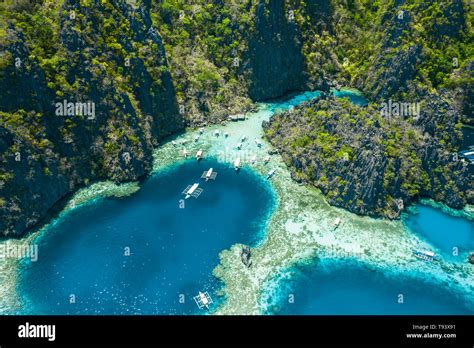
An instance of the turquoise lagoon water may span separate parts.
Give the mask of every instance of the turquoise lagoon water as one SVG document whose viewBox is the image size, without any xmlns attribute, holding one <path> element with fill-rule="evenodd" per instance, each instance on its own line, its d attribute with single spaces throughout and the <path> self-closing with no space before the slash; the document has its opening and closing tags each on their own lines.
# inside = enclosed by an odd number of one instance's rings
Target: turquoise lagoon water
<svg viewBox="0 0 474 348">
<path fill-rule="evenodd" d="M 385 314 L 396 315 L 465 314 L 474 315 L 474 309 L 467 299 L 433 283 L 428 279 L 424 280 L 414 276 L 404 275 L 395 276 L 386 274 L 379 270 L 375 271 L 353 261 L 337 261 L 324 260 L 314 261 L 307 265 L 292 267 L 283 277 L 274 279 L 278 287 L 264 304 L 270 314 L 323 315 L 366 315 Z M 420 236 L 430 245 L 439 250 L 443 259 L 454 262 L 465 262 L 469 251 L 474 251 L 474 224 L 467 219 L 450 215 L 430 206 L 418 204 L 406 213 L 403 220 L 407 228 Z M 453 247 L 457 247 L 460 252 L 457 256 L 453 255 Z M 398 302 L 399 294 L 403 294 L 403 303 Z M 295 299 L 292 303 L 288 300 L 290 295 Z"/>
<path fill-rule="evenodd" d="M 327 315 L 352 315 L 391 314 L 395 315 L 428 314 L 474 314 L 474 309 L 461 297 L 428 281 L 413 277 L 406 276 L 394 278 L 386 275 L 380 271 L 371 270 L 355 262 L 337 262 L 328 260 L 312 261 L 309 265 L 293 267 L 286 272 L 284 277 L 272 279 L 278 287 L 268 291 L 264 304 L 268 314 Z M 443 258 L 466 263 L 467 252 L 474 250 L 474 224 L 466 219 L 449 215 L 438 209 L 427 206 L 420 205 L 404 218 L 407 228 L 423 237 L 428 243 L 442 250 Z M 336 97 L 347 98 L 356 105 L 367 106 L 367 100 L 359 93 L 349 90 L 332 91 Z M 455 246 L 459 248 L 459 256 L 452 256 L 452 249 Z M 404 296 L 403 303 L 398 303 L 400 293 Z"/>
<path fill-rule="evenodd" d="M 38 238 L 39 258 L 37 262 L 25 262 L 19 270 L 18 291 L 25 304 L 22 314 L 201 314 L 192 298 L 200 291 L 208 291 L 216 302 L 222 285 L 211 273 L 219 261 L 218 253 L 236 243 L 255 245 L 263 238 L 264 226 L 275 205 L 275 197 L 267 181 L 245 168 L 238 174 L 227 166 L 207 158 L 200 163 L 193 161 L 178 163 L 147 179 L 141 186 L 140 191 L 130 197 L 102 199 L 75 209 L 56 219 Z M 320 262 L 292 269 L 290 279 L 282 281 L 269 306 L 269 313 L 288 314 L 459 314 L 472 313 L 459 298 L 448 292 L 414 278 L 394 279 L 354 263 Z M 447 230 L 467 227 L 466 221 L 439 216 L 440 211 L 420 209 L 418 215 L 410 216 L 408 222 L 415 233 L 429 232 L 428 240 L 436 245 L 442 232 L 427 226 L 436 214 Z M 185 200 L 185 208 L 180 208 L 181 193 L 186 186 L 198 181 L 203 171 L 212 166 L 218 173 L 217 180 L 205 183 L 201 180 L 204 191 L 199 198 Z M 287 100 L 269 105 L 273 112 L 282 111 L 319 95 L 318 91 L 304 93 Z M 355 103 L 363 105 L 367 102 L 357 93 L 342 90 L 337 96 L 348 97 Z M 449 237 L 459 245 L 473 239 L 462 233 Z M 398 304 L 396 295 L 404 293 L 404 305 Z M 291 305 L 285 300 L 291 292 L 296 299 Z M 446 243 L 445 248 L 449 250 L 449 243 L 441 238 L 439 243 Z M 73 295 L 76 303 L 70 303 Z"/>
<path fill-rule="evenodd" d="M 304 102 L 318 97 L 321 95 L 321 91 L 308 91 L 294 96 L 285 100 L 280 100 L 276 103 L 271 104 L 271 108 L 272 112 L 282 112 L 287 110 Z M 353 103 L 360 106 L 366 106 L 368 103 L 367 99 L 359 92 L 355 90 L 341 89 L 340 91 L 332 90 L 331 93 L 338 98 L 347 98 Z"/>
<path fill-rule="evenodd" d="M 218 253 L 236 243 L 254 245 L 263 238 L 265 224 L 274 207 L 275 197 L 267 181 L 245 168 L 236 174 L 234 170 L 215 161 L 205 160 L 199 163 L 191 162 L 178 164 L 148 179 L 141 187 L 139 192 L 130 197 L 105 199 L 80 207 L 57 219 L 45 230 L 37 241 L 39 248 L 39 260 L 35 262 L 24 261 L 19 273 L 18 291 L 25 305 L 20 313 L 31 314 L 200 314 L 193 299 L 200 291 L 208 291 L 215 302 L 222 284 L 211 274 L 213 269 L 219 262 Z M 182 192 L 187 185 L 197 182 L 203 171 L 212 166 L 218 173 L 218 179 L 204 184 L 205 190 L 199 198 L 186 200 L 184 209 L 179 208 L 179 200 L 183 198 Z M 319 96 L 318 91 L 305 93 L 269 106 L 274 110 L 286 110 L 292 106 Z"/>
<path fill-rule="evenodd" d="M 149 178 L 135 195 L 124 198 L 109 198 L 75 209 L 50 226 L 38 240 L 39 248 L 39 261 L 26 263 L 20 273 L 18 289 L 26 304 L 24 313 L 43 314 L 190 314 L 199 313 L 193 298 L 200 291 L 208 291 L 215 302 L 221 285 L 212 274 L 213 269 L 219 262 L 218 253 L 236 243 L 255 245 L 260 240 L 264 224 L 275 203 L 273 194 L 266 180 L 244 169 L 238 173 L 232 168 L 209 159 L 200 162 L 192 161 L 176 165 L 159 174 Z M 204 190 L 198 198 L 185 200 L 185 208 L 180 207 L 181 194 L 188 184 L 199 181 Z M 211 166 L 218 174 L 215 181 L 204 182 L 199 176 Z M 75 304 L 69 301 L 75 297 Z"/>
<path fill-rule="evenodd" d="M 418 204 L 414 208 L 410 209 L 410 213 L 404 217 L 404 222 L 409 229 L 420 236 L 430 244 L 440 251 L 443 258 L 450 261 L 459 262 L 466 262 L 469 251 L 474 251 L 474 223 L 464 218 L 452 216 L 437 209 L 430 206 Z"/>
<path fill-rule="evenodd" d="M 271 108 L 270 108 L 272 112 L 276 113 L 277 112 L 282 112 L 286 111 L 292 107 L 296 106 L 302 103 L 318 97 L 321 95 L 321 91 L 308 91 L 294 96 L 290 98 L 283 100 L 278 100 L 278 102 L 270 104 Z"/>
<path fill-rule="evenodd" d="M 334 90 L 332 92 L 336 97 L 341 98 L 347 98 L 353 103 L 360 106 L 366 106 L 368 103 L 367 99 L 359 92 L 355 90 L 351 90 L 341 89 L 340 91 Z"/>
<path fill-rule="evenodd" d="M 413 315 L 474 314 L 474 309 L 467 303 L 466 299 L 455 294 L 447 289 L 421 279 L 407 276 L 389 276 L 379 271 L 372 270 L 353 261 L 336 261 L 323 259 L 303 266 L 293 267 L 285 279 L 278 282 L 278 288 L 273 290 L 265 304 L 268 314 L 303 315 Z"/>
</svg>

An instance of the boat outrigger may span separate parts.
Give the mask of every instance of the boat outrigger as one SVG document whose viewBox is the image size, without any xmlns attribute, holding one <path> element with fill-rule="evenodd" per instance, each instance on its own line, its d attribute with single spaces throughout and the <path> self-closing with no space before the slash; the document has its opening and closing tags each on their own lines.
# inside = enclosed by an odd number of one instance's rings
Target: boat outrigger
<svg viewBox="0 0 474 348">
<path fill-rule="evenodd" d="M 201 149 L 197 151 L 196 156 L 195 156 L 198 161 L 202 159 L 203 157 L 203 150 Z"/>
<path fill-rule="evenodd" d="M 199 294 L 198 295 L 193 297 L 199 309 L 205 308 L 209 309 L 209 305 L 214 302 L 212 300 L 212 299 L 208 293 L 209 292 L 199 292 Z"/>
<path fill-rule="evenodd" d="M 466 159 L 472 164 L 474 164 L 474 149 L 472 146 L 468 148 L 470 149 L 468 150 L 460 151 L 459 154 L 461 157 Z"/>
<path fill-rule="evenodd" d="M 211 180 L 215 180 L 217 175 L 217 172 L 214 172 L 212 167 L 208 171 L 204 171 L 201 177 L 203 179 L 205 179 L 205 181 Z"/>
<path fill-rule="evenodd" d="M 239 142 L 236 147 L 239 151 L 240 150 L 242 146 L 242 143 Z"/>
<path fill-rule="evenodd" d="M 268 155 L 264 158 L 263 162 L 264 160 L 264 164 L 267 164 L 270 160 L 271 157 Z"/>
<path fill-rule="evenodd" d="M 220 135 L 220 131 L 216 129 L 214 133 L 216 135 L 214 136 L 219 136 Z"/>
<path fill-rule="evenodd" d="M 247 138 L 246 135 L 243 135 L 241 138 L 241 142 L 244 142 L 246 139 Z"/>
<path fill-rule="evenodd" d="M 413 255 L 418 258 L 427 261 L 432 261 L 437 259 L 434 252 L 429 251 L 425 250 L 413 250 Z"/>
<path fill-rule="evenodd" d="M 183 149 L 182 153 L 185 158 L 189 157 L 188 156 L 188 151 L 185 149 Z"/>
<path fill-rule="evenodd" d="M 252 156 L 251 161 L 252 165 L 253 163 L 254 165 L 257 159 L 256 155 L 255 155 L 253 156 Z"/>
<path fill-rule="evenodd" d="M 199 196 L 203 191 L 203 189 L 198 187 L 199 185 L 199 183 L 195 183 L 192 185 L 188 185 L 184 191 L 183 190 L 182 194 L 185 194 L 185 199 L 187 199 L 191 197 L 196 198 L 200 197 Z"/>
<path fill-rule="evenodd" d="M 338 228 L 342 221 L 340 217 L 337 217 L 334 222 L 334 230 Z"/>
<path fill-rule="evenodd" d="M 273 169 L 269 171 L 267 175 L 267 179 L 269 179 L 275 174 L 276 170 L 274 169 Z"/>
<path fill-rule="evenodd" d="M 234 161 L 234 167 L 237 172 L 241 167 L 241 162 L 240 157 L 237 157 Z"/>
</svg>

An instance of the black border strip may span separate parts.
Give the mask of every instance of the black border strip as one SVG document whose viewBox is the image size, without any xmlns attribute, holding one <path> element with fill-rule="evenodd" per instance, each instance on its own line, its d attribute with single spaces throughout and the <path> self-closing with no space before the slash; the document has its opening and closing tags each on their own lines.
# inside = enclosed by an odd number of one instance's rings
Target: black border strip
<svg viewBox="0 0 474 348">
<path fill-rule="evenodd" d="M 474 347 L 474 316 L 2 316 L 0 320 L 0 344 L 1 348 L 19 345 L 49 346 L 69 344 L 125 344 L 134 346 L 146 343 L 204 345 L 231 343 L 240 345 L 277 343 L 286 345 L 305 344 L 367 344 L 432 346 L 440 344 L 451 347 L 458 346 Z M 54 324 L 56 335 L 54 342 L 50 342 L 45 338 L 18 338 L 19 326 L 26 323 L 39 325 Z M 456 338 L 407 338 L 407 334 L 415 333 L 456 333 Z M 437 325 L 425 330 L 414 329 L 412 325 Z M 455 329 L 441 328 L 440 325 L 454 325 Z M 221 341 L 224 336 L 227 342 Z"/>
</svg>

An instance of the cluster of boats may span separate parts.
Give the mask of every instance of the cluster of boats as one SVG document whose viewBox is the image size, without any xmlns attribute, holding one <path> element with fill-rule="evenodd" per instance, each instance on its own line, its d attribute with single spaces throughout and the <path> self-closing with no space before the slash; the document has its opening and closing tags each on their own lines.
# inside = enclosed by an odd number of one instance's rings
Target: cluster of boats
<svg viewBox="0 0 474 348">
<path fill-rule="evenodd" d="M 199 183 L 194 183 L 193 185 L 189 185 L 183 192 L 185 195 L 185 199 L 192 197 L 196 198 L 202 193 L 203 189 L 199 187 Z M 203 179 L 206 181 L 211 180 L 215 180 L 217 173 L 213 171 L 213 168 L 208 169 L 210 170 L 204 172 L 201 177 Z M 239 155 L 233 162 L 233 166 L 236 171 L 240 170 L 242 166 L 242 161 Z M 204 158 L 204 151 L 200 148 L 195 155 L 196 160 L 199 161 Z M 240 140 L 236 147 L 239 151 L 242 147 L 243 143 L 247 140 L 247 136 L 243 135 Z M 276 169 L 272 169 L 267 173 L 266 178 L 269 179 L 276 173 Z M 183 148 L 182 155 L 188 159 L 189 153 L 186 148 Z M 199 135 L 195 136 L 195 141 L 198 140 L 200 135 L 204 133 L 204 128 L 199 128 Z M 268 155 L 263 158 L 263 163 L 266 164 L 270 161 L 271 157 Z M 255 164 L 257 161 L 257 156 L 253 155 L 250 161 L 251 164 Z M 256 138 L 255 141 L 256 145 L 260 148 L 262 146 L 262 142 Z M 217 138 L 221 134 L 219 130 L 215 130 L 214 134 Z M 173 140 L 172 142 L 173 146 L 177 146 L 177 142 Z M 228 137 L 228 133 L 226 131 L 223 136 Z M 180 143 L 183 145 L 187 142 L 184 140 Z"/>
<path fill-rule="evenodd" d="M 203 189 L 199 187 L 199 183 L 195 183 L 191 185 L 188 185 L 184 191 L 181 193 L 185 195 L 185 199 L 187 199 L 191 197 L 196 198 L 200 197 L 199 196 L 203 191 Z M 206 182 L 210 180 L 215 180 L 217 176 L 217 172 L 213 171 L 213 167 L 202 173 L 201 178 L 205 180 Z"/>
<path fill-rule="evenodd" d="M 236 157 L 233 163 L 233 165 L 235 170 L 238 171 L 242 166 L 242 162 L 240 157 Z M 241 138 L 239 143 L 237 143 L 236 148 L 237 150 L 241 150 L 243 145 L 243 144 L 247 139 L 246 135 L 243 135 Z M 254 165 L 257 161 L 257 155 L 253 155 L 249 162 Z M 273 169 L 267 173 L 267 179 L 271 178 L 275 173 L 276 171 Z M 263 163 L 266 164 L 270 161 L 271 157 L 268 155 L 263 158 Z M 256 137 L 255 142 L 259 148 L 262 147 L 262 142 L 257 138 Z"/>
</svg>

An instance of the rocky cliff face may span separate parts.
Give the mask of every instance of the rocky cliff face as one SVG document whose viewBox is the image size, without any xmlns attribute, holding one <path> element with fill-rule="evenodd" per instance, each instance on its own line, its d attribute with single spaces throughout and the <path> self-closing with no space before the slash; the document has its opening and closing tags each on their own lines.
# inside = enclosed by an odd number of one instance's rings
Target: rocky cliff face
<svg viewBox="0 0 474 348">
<path fill-rule="evenodd" d="M 474 193 L 472 183 L 468 176 L 467 167 L 449 151 L 449 146 L 441 146 L 440 142 L 448 133 L 454 142 L 459 141 L 460 135 L 456 127 L 460 115 L 440 97 L 431 95 L 429 104 L 424 106 L 417 120 L 396 116 L 386 117 L 373 107 L 364 108 L 330 97 L 308 103 L 292 111 L 275 116 L 264 128 L 267 136 L 273 145 L 278 148 L 285 161 L 291 167 L 294 179 L 313 184 L 320 188 L 331 204 L 346 208 L 355 213 L 392 218 L 397 218 L 404 207 L 420 197 L 428 197 L 441 201 L 454 208 L 461 208 L 467 203 L 474 203 Z"/>
<path fill-rule="evenodd" d="M 293 172 L 294 178 L 319 186 L 331 204 L 344 207 L 356 213 L 395 218 L 405 206 L 419 197 L 431 197 L 457 209 L 473 201 L 473 189 L 466 162 L 460 161 L 456 154 L 461 141 L 461 121 L 470 122 L 470 96 L 472 92 L 471 56 L 467 55 L 472 36 L 467 29 L 468 17 L 464 1 L 430 1 L 422 2 L 400 1 L 389 3 L 349 2 L 331 1 L 335 23 L 326 30 L 334 31 L 337 47 L 329 47 L 336 57 L 321 55 L 328 65 L 327 72 L 333 65 L 335 77 L 361 89 L 369 100 L 369 107 L 362 108 L 333 99 L 322 100 L 306 105 L 292 114 L 279 115 L 266 125 L 266 136 L 280 151 Z M 381 114 L 382 104 L 393 103 L 399 105 L 419 105 L 420 113 L 392 117 Z M 322 35 L 321 40 L 331 45 L 332 36 Z"/>
<path fill-rule="evenodd" d="M 244 1 L 241 5 L 216 2 L 213 7 L 199 0 L 191 6 L 167 3 L 153 4 L 149 0 L 133 1 L 66 0 L 58 3 L 43 2 L 6 4 L 0 11 L 8 27 L 0 27 L 0 85 L 9 87 L 0 89 L 0 128 L 2 135 L 0 163 L 0 229 L 3 235 L 20 235 L 40 221 L 56 202 L 90 181 L 108 178 L 118 181 L 133 180 L 146 174 L 151 167 L 151 154 L 160 139 L 181 129 L 187 124 L 201 124 L 219 122 L 230 113 L 250 108 L 250 98 L 257 100 L 279 97 L 291 91 L 304 89 L 306 78 L 300 30 L 285 1 Z M 173 62 L 169 66 L 167 54 Z M 77 114 L 76 107 L 84 109 Z"/>
<path fill-rule="evenodd" d="M 448 160 L 459 142 L 458 119 L 472 123 L 472 67 L 469 12 L 462 0 L 373 2 L 337 0 L 257 0 L 223 1 L 194 0 L 190 2 L 137 0 L 66 0 L 62 1 L 7 1 L 0 4 L 0 231 L 4 235 L 20 235 L 36 224 L 57 201 L 90 181 L 108 178 L 118 181 L 133 180 L 147 173 L 151 166 L 152 150 L 162 138 L 186 127 L 221 122 L 229 115 L 251 109 L 253 101 L 276 98 L 297 90 L 318 89 L 328 92 L 330 85 L 344 84 L 359 87 L 373 104 L 367 111 L 344 105 L 356 114 L 367 113 L 368 119 L 350 118 L 336 101 L 309 106 L 319 117 L 308 119 L 305 112 L 296 115 L 299 123 L 278 116 L 267 128 L 268 136 L 294 168 L 295 178 L 310 181 L 321 187 L 331 202 L 362 213 L 397 217 L 398 211 L 393 202 L 408 202 L 419 196 L 430 196 L 458 208 L 471 199 L 459 164 Z M 418 119 L 389 121 L 376 117 L 380 104 L 389 99 L 398 102 L 421 103 L 423 112 Z M 297 132 L 297 128 L 305 129 L 308 125 L 309 138 Z M 331 115 L 325 122 L 318 118 L 324 114 Z M 364 131 L 351 129 L 354 122 Z M 396 147 L 402 137 L 406 146 Z M 351 148 L 353 142 L 361 148 Z"/>
<path fill-rule="evenodd" d="M 405 98 L 409 88 L 415 88 L 419 85 L 425 87 L 437 88 L 441 85 L 450 86 L 454 81 L 449 82 L 448 73 L 461 67 L 461 61 L 468 61 L 473 59 L 463 53 L 465 42 L 469 42 L 469 32 L 467 28 L 468 17 L 462 0 L 448 1 L 429 1 L 412 4 L 405 1 L 397 1 L 389 5 L 379 20 L 374 22 L 371 29 L 375 42 L 366 36 L 373 46 L 373 54 L 364 58 L 367 63 L 355 77 L 353 83 L 370 99 L 376 101 L 392 97 L 397 98 Z M 367 8 L 366 13 L 374 14 Z M 363 33 L 356 36 L 364 36 Z"/>
<path fill-rule="evenodd" d="M 136 9 L 122 1 L 92 1 L 66 0 L 57 12 L 60 26 L 50 28 L 53 36 L 40 43 L 34 32 L 11 23 L 1 49 L 4 54 L 0 71 L 1 156 L 0 197 L 0 229 L 3 235 L 19 235 L 37 223 L 56 202 L 79 187 L 93 180 L 108 178 L 118 181 L 133 180 L 146 174 L 151 167 L 153 149 L 160 139 L 183 128 L 184 124 L 179 113 L 161 39 L 156 29 L 152 27 L 149 12 L 149 3 L 145 2 Z M 21 16 L 29 21 L 38 21 L 38 16 L 21 12 Z M 79 115 L 77 107 L 78 103 L 88 106 Z M 58 104 L 72 105 L 72 109 L 58 109 Z M 43 12 L 44 20 L 48 14 Z"/>
<path fill-rule="evenodd" d="M 302 38 L 295 21 L 294 15 L 286 8 L 284 0 L 277 0 L 268 2 L 263 0 L 258 2 L 255 12 L 255 25 L 249 39 L 249 48 L 246 59 L 249 63 L 250 75 L 249 79 L 250 83 L 249 94 L 252 99 L 261 100 L 279 97 L 291 91 L 300 90 L 304 87 L 304 58 L 302 54 Z"/>
</svg>

